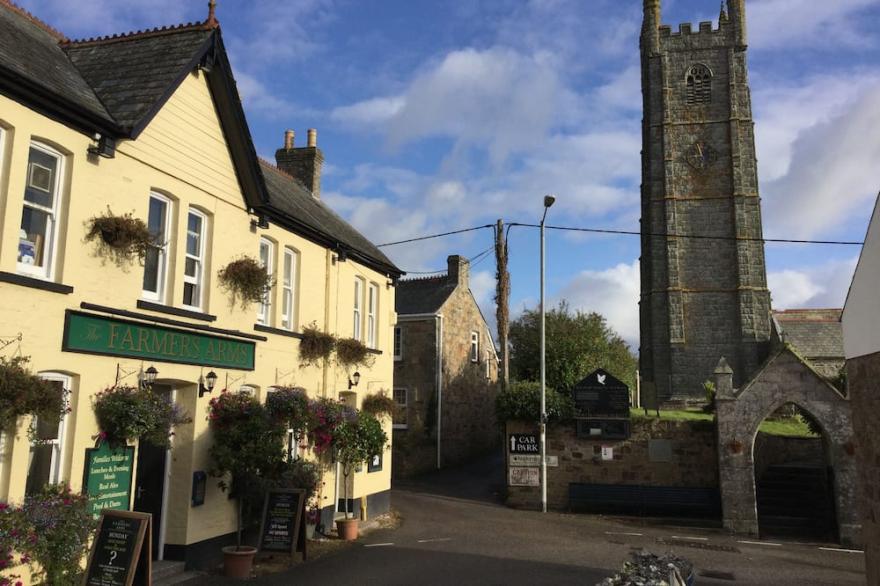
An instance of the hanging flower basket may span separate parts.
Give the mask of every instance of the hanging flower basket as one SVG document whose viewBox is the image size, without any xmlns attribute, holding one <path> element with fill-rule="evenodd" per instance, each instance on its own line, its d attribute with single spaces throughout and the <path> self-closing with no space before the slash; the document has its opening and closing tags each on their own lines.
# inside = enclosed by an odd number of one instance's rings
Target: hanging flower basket
<svg viewBox="0 0 880 586">
<path fill-rule="evenodd" d="M 93 406 L 102 437 L 113 446 L 127 445 L 128 443 L 143 439 L 157 446 L 169 446 L 174 426 L 189 423 L 193 420 L 176 405 L 166 398 L 149 390 L 128 386 L 110 387 L 97 394 L 93 400 Z"/>
<path fill-rule="evenodd" d="M 345 368 L 353 368 L 359 366 L 370 367 L 374 361 L 374 357 L 370 352 L 368 347 L 358 340 L 350 338 L 336 340 L 336 360 L 339 365 Z"/>
<path fill-rule="evenodd" d="M 307 366 L 318 365 L 321 361 L 329 358 L 336 344 L 336 340 L 333 335 L 319 330 L 315 322 L 307 326 L 303 330 L 299 345 L 299 356 L 302 366 Z"/>
<path fill-rule="evenodd" d="M 0 356 L 0 432 L 6 431 L 13 427 L 21 416 L 28 415 L 55 414 L 64 414 L 66 410 L 66 399 L 63 392 L 61 393 L 49 382 L 32 373 L 27 367 L 28 357 L 18 356 L 10 359 Z"/>
<path fill-rule="evenodd" d="M 362 401 L 361 408 L 364 412 L 377 417 L 383 416 L 392 417 L 396 414 L 398 407 L 397 403 L 383 391 L 366 395 Z"/>
<path fill-rule="evenodd" d="M 115 216 L 109 208 L 106 214 L 90 218 L 86 223 L 87 232 L 85 238 L 86 242 L 93 242 L 99 255 L 110 259 L 119 266 L 127 265 L 137 258 L 142 265 L 149 249 L 158 245 L 157 240 L 143 220 L 133 217 L 131 213 Z"/>
<path fill-rule="evenodd" d="M 243 309 L 252 303 L 261 303 L 269 293 L 273 285 L 272 279 L 267 270 L 256 258 L 244 256 L 229 263 L 218 272 L 219 285 L 231 295 L 233 306 L 238 300 Z"/>
<path fill-rule="evenodd" d="M 284 425 L 286 429 L 293 430 L 294 434 L 303 438 L 310 428 L 313 417 L 309 405 L 309 401 L 305 389 L 294 387 L 276 387 L 275 391 L 268 394 L 265 404 L 266 409 L 272 419 Z"/>
</svg>

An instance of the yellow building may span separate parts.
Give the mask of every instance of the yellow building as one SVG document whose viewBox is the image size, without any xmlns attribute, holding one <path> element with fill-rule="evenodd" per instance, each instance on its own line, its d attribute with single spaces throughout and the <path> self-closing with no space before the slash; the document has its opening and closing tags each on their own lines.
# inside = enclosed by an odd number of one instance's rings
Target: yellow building
<svg viewBox="0 0 880 586">
<path fill-rule="evenodd" d="M 92 406 L 93 395 L 117 382 L 132 384 L 150 367 L 158 371 L 153 389 L 169 394 L 194 420 L 176 430 L 171 451 L 137 448 L 129 507 L 154 514 L 154 555 L 186 560 L 191 568 L 218 553 L 235 528 L 234 505 L 209 477 L 202 505 L 192 502 L 194 479 L 208 469 L 211 435 L 205 413 L 212 394 L 199 391 L 209 370 L 218 373 L 213 397 L 222 389 L 248 389 L 262 399 L 277 385 L 304 387 L 311 396 L 339 397 L 357 406 L 366 393 L 391 389 L 395 283 L 401 272 L 378 249 L 319 201 L 321 154 L 312 131 L 306 147 L 296 149 L 290 132 L 277 156 L 281 169 L 257 159 L 216 20 L 107 38 L 73 42 L 5 0 L 0 0 L 0 297 L 0 343 L 6 356 L 18 350 L 31 358 L 30 368 L 67 390 L 71 412 L 58 421 L 39 421 L 46 444 L 31 445 L 24 420 L 0 443 L 0 500 L 16 502 L 46 482 L 67 482 L 75 490 L 82 489 L 86 454 L 98 432 Z M 108 210 L 144 219 L 164 244 L 148 253 L 145 265 L 117 266 L 84 241 L 86 221 Z M 321 330 L 362 340 L 376 354 L 373 367 L 361 369 L 359 385 L 351 386 L 350 373 L 333 365 L 301 368 L 297 354 L 302 328 L 314 322 Z M 217 271 L 243 254 L 261 259 L 277 283 L 264 304 L 241 309 L 217 284 Z M 354 511 L 364 503 L 370 516 L 389 508 L 390 449 L 381 460 L 355 474 L 353 481 Z M 320 499 L 328 522 L 343 493 L 333 469 L 328 472 Z"/>
</svg>

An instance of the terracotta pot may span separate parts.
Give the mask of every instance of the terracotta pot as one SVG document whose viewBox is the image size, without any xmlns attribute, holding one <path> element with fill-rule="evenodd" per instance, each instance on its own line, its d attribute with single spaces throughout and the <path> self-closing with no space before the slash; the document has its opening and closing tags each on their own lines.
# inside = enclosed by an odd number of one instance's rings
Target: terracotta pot
<svg viewBox="0 0 880 586">
<path fill-rule="evenodd" d="M 224 555 L 224 573 L 226 577 L 235 578 L 250 578 L 253 564 L 253 560 L 257 550 L 253 547 L 249 546 L 228 546 L 221 549 Z"/>
<path fill-rule="evenodd" d="M 337 533 L 340 538 L 347 541 L 352 541 L 358 539 L 358 532 L 359 520 L 355 518 L 353 519 L 342 519 L 336 520 Z"/>
</svg>

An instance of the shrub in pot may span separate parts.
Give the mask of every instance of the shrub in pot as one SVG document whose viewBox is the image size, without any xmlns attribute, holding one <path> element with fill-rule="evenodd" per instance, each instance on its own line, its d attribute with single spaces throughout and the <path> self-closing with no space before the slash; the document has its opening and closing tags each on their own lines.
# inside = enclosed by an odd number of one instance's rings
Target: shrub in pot
<svg viewBox="0 0 880 586">
<path fill-rule="evenodd" d="M 383 452 L 387 443 L 387 436 L 382 428 L 381 423 L 372 415 L 352 409 L 345 411 L 343 419 L 336 428 L 333 442 L 336 458 L 342 467 L 344 479 L 344 498 L 346 503 L 345 518 L 337 521 L 337 531 L 340 537 L 346 540 L 355 540 L 358 535 L 358 519 L 351 516 L 348 486 L 348 477 L 357 467 L 366 463 L 374 456 Z"/>
<path fill-rule="evenodd" d="M 210 449 L 211 464 L 210 475 L 221 479 L 218 484 L 222 490 L 230 490 L 230 496 L 237 501 L 236 545 L 224 548 L 224 564 L 228 577 L 248 577 L 256 547 L 242 545 L 242 532 L 254 517 L 260 501 L 271 479 L 277 478 L 284 464 L 283 441 L 287 430 L 273 418 L 261 403 L 247 392 L 225 392 L 209 402 L 209 422 L 213 435 L 213 443 Z"/>
</svg>

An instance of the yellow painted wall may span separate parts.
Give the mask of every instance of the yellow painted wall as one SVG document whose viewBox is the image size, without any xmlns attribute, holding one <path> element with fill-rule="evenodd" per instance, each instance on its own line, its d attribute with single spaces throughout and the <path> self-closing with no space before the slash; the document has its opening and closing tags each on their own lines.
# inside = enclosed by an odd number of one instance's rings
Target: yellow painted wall
<svg viewBox="0 0 880 586">
<path fill-rule="evenodd" d="M 175 387 L 177 400 L 191 415 L 194 422 L 177 430 L 174 440 L 165 543 L 187 545 L 234 531 L 234 505 L 209 477 L 205 506 L 190 507 L 191 471 L 209 469 L 210 434 L 206 417 L 209 396 L 197 398 L 198 380 L 203 371 L 197 366 L 61 352 L 65 309 L 79 309 L 81 301 L 147 314 L 135 305 L 141 297 L 143 269 L 136 264 L 122 268 L 95 255 L 92 246 L 83 242 L 86 220 L 110 207 L 116 214 L 130 212 L 146 221 L 150 190 L 158 191 L 173 199 L 168 278 L 169 305 L 181 307 L 187 208 L 194 205 L 209 215 L 204 311 L 218 318 L 210 326 L 268 337 L 256 345 L 256 371 L 214 370 L 220 375 L 214 395 L 227 384 L 233 390 L 245 384 L 258 388 L 261 399 L 273 384 L 303 386 L 311 395 L 336 397 L 347 389 L 348 373 L 338 368 L 298 367 L 298 339 L 254 330 L 258 306 L 231 306 L 228 295 L 217 287 L 217 270 L 244 254 L 258 257 L 260 235 L 277 241 L 275 275 L 280 278 L 283 245 L 299 250 L 296 331 L 313 322 L 343 337 L 351 335 L 354 275 L 379 284 L 378 349 L 382 351 L 371 368 L 361 369 L 362 379 L 355 391 L 359 401 L 368 392 L 392 389 L 392 339 L 394 290 L 385 276 L 352 261 L 338 262 L 329 250 L 273 225 L 265 230 L 253 230 L 204 78 L 196 74 L 189 76 L 137 141 L 120 142 L 115 159 L 88 158 L 89 138 L 0 95 L 0 127 L 4 128 L 0 172 L 0 272 L 15 273 L 18 236 L 30 141 L 43 140 L 66 155 L 54 281 L 75 288 L 69 296 L 0 281 L 0 337 L 22 333 L 21 352 L 30 357 L 33 371 L 61 371 L 73 376 L 72 413 L 67 416 L 61 477 L 77 491 L 81 488 L 85 449 L 93 445 L 97 429 L 91 405 L 92 395 L 113 384 L 118 367 L 129 373 L 152 364 L 159 370 L 158 381 Z M 24 496 L 29 448 L 23 420 L 15 437 L 5 437 L 0 475 L 0 498 L 18 503 Z M 390 449 L 382 473 L 359 473 L 354 481 L 355 497 L 390 489 Z M 273 325 L 280 325 L 281 287 L 273 288 Z M 323 506 L 333 505 L 333 471 L 327 474 Z M 162 314 L 154 315 L 197 324 L 206 323 Z M 122 382 L 135 385 L 134 373 Z M 4 351 L 7 356 L 18 348 L 15 344 Z"/>
</svg>

